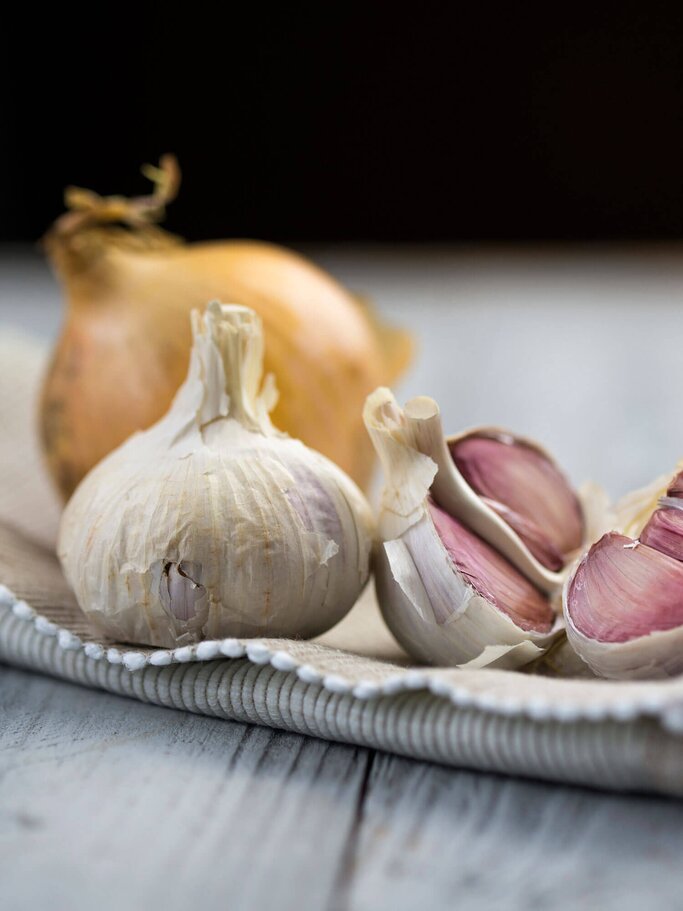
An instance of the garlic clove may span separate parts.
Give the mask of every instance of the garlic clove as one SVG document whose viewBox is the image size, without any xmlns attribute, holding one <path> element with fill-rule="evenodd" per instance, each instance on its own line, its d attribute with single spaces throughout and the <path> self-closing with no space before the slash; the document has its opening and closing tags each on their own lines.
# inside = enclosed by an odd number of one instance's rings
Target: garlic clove
<svg viewBox="0 0 683 911">
<path fill-rule="evenodd" d="M 678 471 L 668 485 L 665 496 L 659 497 L 658 506 L 647 521 L 639 535 L 640 542 L 648 545 L 678 560 L 683 560 L 683 471 Z"/>
<path fill-rule="evenodd" d="M 514 533 L 462 479 L 452 461 L 438 423 L 438 410 L 431 399 L 414 400 L 402 410 L 388 389 L 379 388 L 367 400 L 363 417 L 385 473 L 379 518 L 380 545 L 376 548 L 375 579 L 380 608 L 392 633 L 408 652 L 424 662 L 451 665 L 521 667 L 542 654 L 561 629 L 561 622 L 554 615 L 547 596 L 520 573 L 490 537 L 487 541 L 470 520 L 486 509 L 501 531 L 500 540 L 508 543 Z M 443 465 L 457 476 L 455 484 L 438 485 Z M 450 495 L 450 504 L 435 495 L 437 489 Z M 518 548 L 525 545 L 515 536 Z"/>
<path fill-rule="evenodd" d="M 485 429 L 470 432 L 449 441 L 449 448 L 456 466 L 470 486 L 500 515 L 512 526 L 540 562 L 553 571 L 561 570 L 565 562 L 564 556 L 580 548 L 583 538 L 583 517 L 578 498 L 557 465 L 539 448 L 512 434 Z"/>
<path fill-rule="evenodd" d="M 486 497 L 482 497 L 482 501 L 504 520 L 526 545 L 532 555 L 545 567 L 555 572 L 560 572 L 565 564 L 565 560 L 561 552 L 556 549 L 536 523 L 514 511 L 504 504 Z"/>
<path fill-rule="evenodd" d="M 488 598 L 496 596 L 483 594 L 477 588 L 487 589 L 480 575 L 476 585 L 467 573 L 468 557 L 458 549 L 460 568 L 456 565 L 439 535 L 432 517 L 426 512 L 398 538 L 385 541 L 377 547 L 375 559 L 375 584 L 381 612 L 391 632 L 407 652 L 423 663 L 448 666 L 464 666 L 476 662 L 479 668 L 493 664 L 511 669 L 523 666 L 542 655 L 561 630 L 561 621 L 550 612 L 553 621 L 550 630 L 524 629 L 508 614 Z M 502 572 L 493 587 L 505 593 L 505 580 Z"/>
<path fill-rule="evenodd" d="M 623 642 L 657 631 L 667 630 L 683 624 L 683 564 L 650 546 L 639 544 L 617 533 L 608 533 L 592 546 L 577 568 L 568 587 L 567 604 L 569 615 L 575 628 L 591 638 L 605 642 Z"/>
<path fill-rule="evenodd" d="M 462 573 L 477 592 L 514 621 L 521 629 L 547 633 L 553 625 L 554 615 L 546 597 L 530 583 L 488 544 L 431 501 L 428 505 L 429 512 L 437 532 L 455 567 Z"/>
<path fill-rule="evenodd" d="M 678 464 L 673 481 L 671 474 L 659 476 L 651 482 L 643 487 L 628 493 L 620 499 L 614 508 L 613 529 L 618 531 L 631 538 L 638 538 L 641 532 L 658 506 L 662 498 L 666 496 L 669 491 L 674 491 L 670 495 L 675 496 L 680 483 L 681 470 L 683 466 L 683 462 Z"/>
<path fill-rule="evenodd" d="M 667 496 L 674 498 L 683 498 L 683 470 L 681 470 L 676 472 L 667 489 Z"/>
<path fill-rule="evenodd" d="M 683 564 L 664 553 L 613 531 L 605 535 L 588 551 L 565 586 L 564 611 L 569 642 L 582 659 L 599 675 L 611 678 L 646 678 L 670 676 L 683 671 Z"/>
<path fill-rule="evenodd" d="M 201 575 L 201 565 L 184 562 L 175 563 L 169 562 L 164 567 L 159 589 L 161 601 L 175 619 L 186 622 L 196 620 L 200 615 L 205 617 L 207 608 L 206 589 L 198 580 Z"/>
<path fill-rule="evenodd" d="M 563 604 L 569 642 L 592 670 L 602 676 L 616 678 L 644 678 L 668 676 L 683 671 L 683 497 L 683 473 L 679 469 L 672 479 L 658 478 L 650 485 L 625 497 L 616 508 L 617 524 L 629 534 L 607 533 L 585 554 L 564 587 Z"/>
<path fill-rule="evenodd" d="M 523 494 L 511 494 L 512 471 L 494 484 L 502 508 L 496 509 L 470 485 L 455 463 L 450 448 L 465 439 L 476 436 L 511 439 L 521 447 L 534 448 L 540 455 L 533 468 L 537 477 L 541 472 L 537 465 L 543 459 L 550 464 L 545 473 L 558 481 L 557 506 L 542 511 L 544 520 L 551 514 L 555 538 L 564 546 L 573 545 L 577 537 L 577 529 L 581 528 L 581 541 L 584 527 L 582 510 L 579 501 L 568 488 L 567 482 L 549 457 L 533 444 L 521 438 L 493 428 L 485 428 L 447 439 L 443 432 L 438 405 L 429 397 L 417 397 L 408 402 L 404 410 L 405 420 L 415 447 L 434 462 L 437 469 L 431 489 L 435 501 L 491 545 L 536 586 L 548 594 L 555 592 L 561 587 L 570 555 L 563 553 L 564 563 L 561 571 L 556 571 L 543 563 L 536 554 L 542 556 L 550 563 L 556 562 L 557 548 L 545 534 L 542 523 L 518 514 L 511 525 L 504 518 L 507 506 L 505 498 L 517 503 L 523 502 Z M 562 514 L 566 519 L 568 532 L 561 533 L 557 531 Z M 528 471 L 518 485 L 526 491 L 530 486 Z M 530 531 L 526 541 L 517 531 Z M 546 492 L 553 489 L 546 481 L 543 486 Z M 516 449 L 508 449 L 508 454 L 514 454 Z M 530 520 L 536 527 L 530 530 Z M 522 463 L 528 468 L 529 459 Z"/>
<path fill-rule="evenodd" d="M 648 521 L 639 537 L 641 543 L 650 547 L 679 561 L 683 561 L 683 500 L 672 497 L 660 499 L 663 507 L 655 511 Z"/>
</svg>

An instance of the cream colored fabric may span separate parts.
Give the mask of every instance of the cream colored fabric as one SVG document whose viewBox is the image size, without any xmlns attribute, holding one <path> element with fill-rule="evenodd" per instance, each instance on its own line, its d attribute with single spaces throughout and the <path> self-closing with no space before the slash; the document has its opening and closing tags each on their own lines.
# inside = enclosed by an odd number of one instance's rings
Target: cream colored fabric
<svg viewBox="0 0 683 911">
<path fill-rule="evenodd" d="M 446 762 L 610 786 L 680 790 L 683 752 L 674 733 L 683 729 L 683 679 L 660 682 L 617 683 L 560 675 L 583 673 L 580 663 L 562 648 L 530 673 L 510 672 L 501 667 L 453 669 L 415 667 L 393 641 L 381 619 L 371 587 L 344 622 L 314 643 L 290 640 L 220 640 L 175 650 L 138 649 L 124 644 L 98 640 L 79 611 L 52 550 L 59 508 L 42 469 L 34 432 L 36 393 L 44 365 L 44 350 L 33 340 L 6 334 L 0 338 L 0 657 L 5 661 L 167 705 L 288 728 Z M 612 751 L 621 773 L 604 766 L 605 750 Z M 291 695 L 285 707 L 279 702 L 283 689 Z M 334 705 L 333 720 L 321 705 Z M 232 691 L 239 676 L 239 699 Z M 563 758 L 550 760 L 556 749 Z"/>
<path fill-rule="evenodd" d="M 0 522 L 10 524 L 39 542 L 49 545 L 55 542 L 59 515 L 59 502 L 45 472 L 37 443 L 37 401 L 41 379 L 46 365 L 46 355 L 44 347 L 34 339 L 19 332 L 5 329 L 0 332 Z"/>
</svg>

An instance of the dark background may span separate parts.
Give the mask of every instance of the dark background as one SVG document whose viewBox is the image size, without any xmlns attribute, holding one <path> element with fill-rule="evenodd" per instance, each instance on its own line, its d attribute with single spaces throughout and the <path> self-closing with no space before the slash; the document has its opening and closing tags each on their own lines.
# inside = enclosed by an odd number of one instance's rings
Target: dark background
<svg viewBox="0 0 683 911">
<path fill-rule="evenodd" d="M 145 191 L 138 165 L 168 150 L 177 153 L 185 176 L 181 194 L 169 213 L 168 227 L 190 237 L 255 236 L 287 241 L 429 241 L 678 238 L 683 232 L 683 4 L 605 3 L 588 10 L 564 4 L 413 4 L 402 14 L 398 4 L 322 4 L 218 5 L 105 4 L 75 13 L 29 7 L 1 37 L 6 67 L 1 151 L 0 236 L 2 240 L 35 240 L 61 210 L 62 187 L 71 182 L 107 193 Z"/>
</svg>

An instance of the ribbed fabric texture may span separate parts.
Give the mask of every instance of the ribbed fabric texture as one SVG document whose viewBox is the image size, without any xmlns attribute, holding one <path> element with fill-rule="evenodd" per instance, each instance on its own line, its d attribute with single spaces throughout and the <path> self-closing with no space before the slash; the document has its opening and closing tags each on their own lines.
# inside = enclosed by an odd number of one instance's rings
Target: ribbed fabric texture
<svg viewBox="0 0 683 911">
<path fill-rule="evenodd" d="M 240 722 L 248 722 L 451 765 L 614 789 L 683 794 L 683 746 L 678 738 L 665 732 L 655 721 L 540 722 L 454 706 L 449 700 L 424 692 L 404 693 L 365 701 L 328 691 L 319 685 L 304 683 L 293 673 L 239 659 L 145 668 L 133 674 L 122 666 L 89 658 L 81 651 L 62 650 L 54 638 L 38 635 L 32 626 L 4 610 L 0 614 L 0 661 L 162 706 Z"/>
</svg>

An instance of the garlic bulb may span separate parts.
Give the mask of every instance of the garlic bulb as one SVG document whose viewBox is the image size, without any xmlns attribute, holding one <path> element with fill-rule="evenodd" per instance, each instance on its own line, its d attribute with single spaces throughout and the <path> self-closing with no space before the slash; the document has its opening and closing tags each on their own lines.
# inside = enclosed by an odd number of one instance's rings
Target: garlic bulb
<svg viewBox="0 0 683 911">
<path fill-rule="evenodd" d="M 378 597 L 385 620 L 402 646 L 422 661 L 452 665 L 473 662 L 477 665 L 521 666 L 541 654 L 561 629 L 550 600 L 561 584 L 566 563 L 583 541 L 584 523 L 580 502 L 552 460 L 535 444 L 495 428 L 482 428 L 446 440 L 435 401 L 424 396 L 412 400 L 401 410 L 389 389 L 379 388 L 367 400 L 363 417 L 385 473 L 375 571 Z"/>
<path fill-rule="evenodd" d="M 573 648 L 595 673 L 608 678 L 651 678 L 671 676 L 683 671 L 683 472 L 679 471 L 662 490 L 661 479 L 624 499 L 617 509 L 620 530 L 604 534 L 584 556 L 567 582 L 563 598 L 568 640 Z"/>
<path fill-rule="evenodd" d="M 261 388 L 263 337 L 260 318 L 250 309 L 212 302 L 204 314 L 192 313 L 193 346 L 188 374 L 166 415 L 148 430 L 136 434 L 94 468 L 78 487 L 63 514 L 58 545 L 59 558 L 81 608 L 104 635 L 117 640 L 167 647 L 223 636 L 316 636 L 334 625 L 354 604 L 368 578 L 373 525 L 370 509 L 356 485 L 330 460 L 274 429 L 268 415 L 277 398 L 270 375 Z"/>
</svg>

